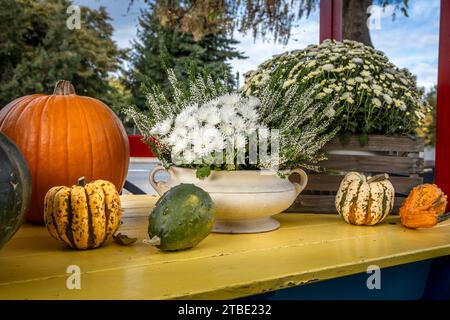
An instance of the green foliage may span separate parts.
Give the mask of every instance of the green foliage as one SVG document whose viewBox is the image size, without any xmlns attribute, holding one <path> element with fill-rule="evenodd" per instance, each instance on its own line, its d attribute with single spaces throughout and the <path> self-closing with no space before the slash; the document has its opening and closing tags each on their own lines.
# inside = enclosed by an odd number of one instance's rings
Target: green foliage
<svg viewBox="0 0 450 320">
<path fill-rule="evenodd" d="M 255 39 L 260 36 L 264 39 L 270 38 L 286 45 L 291 36 L 291 30 L 303 18 L 319 8 L 320 0 L 248 0 L 244 1 L 228 0 L 215 1 L 207 0 L 146 0 L 153 4 L 160 22 L 163 26 L 186 33 L 192 33 L 197 41 L 209 34 L 216 34 L 225 32 L 231 34 L 236 31 L 246 34 L 252 33 Z M 384 7 L 390 6 L 394 7 L 393 19 L 398 11 L 407 16 L 408 0 L 372 0 L 365 3 Z M 343 0 L 343 6 L 344 10 L 348 8 L 351 2 L 361 2 L 361 0 Z M 361 16 L 366 16 L 366 7 L 359 5 Z M 129 0 L 130 7 L 135 0 Z"/>
<path fill-rule="evenodd" d="M 206 165 L 204 166 L 198 167 L 196 170 L 196 177 L 199 179 L 203 179 L 209 176 L 211 172 L 211 167 Z"/>
<path fill-rule="evenodd" d="M 424 139 L 426 145 L 430 146 L 434 146 L 436 142 L 436 116 L 437 94 L 437 86 L 434 86 L 430 91 L 425 94 L 425 99 L 428 103 L 430 107 L 429 112 L 427 112 L 423 121 L 423 125 L 419 128 L 417 130 L 418 135 Z"/>
<path fill-rule="evenodd" d="M 192 34 L 179 32 L 161 26 L 151 5 L 148 10 L 142 11 L 139 20 L 138 40 L 133 43 L 133 50 L 130 56 L 131 67 L 127 74 L 127 81 L 126 85 L 132 92 L 134 104 L 144 110 L 146 88 L 150 88 L 153 84 L 157 84 L 166 95 L 170 92 L 170 84 L 166 75 L 166 68 L 172 68 L 177 78 L 184 82 L 190 77 L 187 72 L 189 65 L 196 65 L 199 73 L 206 71 L 214 77 L 225 74 L 226 72 L 229 86 L 235 86 L 237 83 L 231 73 L 231 67 L 225 62 L 235 58 L 241 59 L 245 58 L 241 53 L 235 50 L 233 46 L 239 42 L 221 34 L 213 35 L 206 35 L 199 43 L 194 40 Z"/>
<path fill-rule="evenodd" d="M 130 90 L 124 85 L 125 79 L 123 73 L 120 77 L 116 77 L 110 76 L 107 80 L 108 84 L 111 88 L 109 97 L 108 98 L 112 103 L 107 105 L 115 112 L 119 115 L 122 115 L 121 111 L 123 107 L 132 104 L 132 96 Z"/>
<path fill-rule="evenodd" d="M 81 29 L 70 30 L 66 25 L 66 21 L 70 15 L 65 11 L 73 2 L 68 0 L 45 0 L 41 1 L 25 0 L 0 0 L 0 80 L 0 108 L 15 98 L 25 95 L 36 93 L 51 94 L 56 81 L 61 79 L 70 80 L 75 86 L 77 94 L 91 96 L 102 100 L 109 105 L 114 105 L 117 92 L 108 80 L 111 73 L 119 70 L 121 60 L 124 54 L 111 39 L 113 28 L 109 22 L 110 18 L 104 8 L 94 10 L 81 6 Z"/>
</svg>

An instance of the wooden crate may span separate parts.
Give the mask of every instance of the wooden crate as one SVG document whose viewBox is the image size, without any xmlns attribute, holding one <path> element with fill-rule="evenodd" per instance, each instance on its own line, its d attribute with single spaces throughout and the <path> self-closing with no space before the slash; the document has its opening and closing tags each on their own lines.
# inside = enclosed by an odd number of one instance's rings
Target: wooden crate
<svg viewBox="0 0 450 320">
<path fill-rule="evenodd" d="M 325 168 L 338 170 L 340 174 L 333 174 L 308 172 L 308 185 L 287 212 L 337 213 L 334 202 L 337 190 L 344 175 L 350 171 L 355 171 L 369 175 L 373 175 L 381 173 L 388 173 L 396 191 L 395 203 L 393 212 L 397 213 L 399 208 L 411 189 L 415 186 L 422 183 L 423 179 L 420 175 L 423 171 L 423 156 L 424 144 L 422 139 L 414 139 L 407 137 L 389 137 L 378 135 L 370 135 L 367 145 L 361 146 L 357 136 L 352 136 L 349 141 L 344 144 L 337 138 L 329 142 L 324 148 L 328 156 L 328 160 L 321 162 L 320 165 Z M 298 177 L 294 176 L 290 178 L 295 181 Z"/>
</svg>

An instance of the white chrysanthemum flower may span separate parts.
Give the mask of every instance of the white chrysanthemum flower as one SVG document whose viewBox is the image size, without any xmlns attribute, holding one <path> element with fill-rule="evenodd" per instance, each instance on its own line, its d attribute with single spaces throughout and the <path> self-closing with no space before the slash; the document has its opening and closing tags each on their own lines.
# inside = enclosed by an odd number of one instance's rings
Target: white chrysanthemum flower
<svg viewBox="0 0 450 320">
<path fill-rule="evenodd" d="M 205 122 L 207 120 L 209 113 L 210 113 L 208 108 L 206 106 L 202 106 L 202 107 L 198 109 L 198 115 L 197 115 L 199 120 L 203 122 Z"/>
<path fill-rule="evenodd" d="M 346 92 L 342 94 L 341 98 L 344 99 L 344 100 L 352 97 L 352 93 L 350 92 Z"/>
<path fill-rule="evenodd" d="M 381 96 L 382 94 L 383 93 L 379 90 L 374 90 L 373 93 L 378 96 Z"/>
<path fill-rule="evenodd" d="M 187 118 L 193 114 L 197 113 L 198 109 L 198 105 L 196 104 L 192 104 L 194 105 L 191 105 L 182 110 L 178 116 L 177 117 L 183 118 Z"/>
<path fill-rule="evenodd" d="M 254 108 L 258 107 L 261 103 L 261 102 L 258 98 L 253 96 L 249 96 L 247 100 L 247 104 L 253 108 Z"/>
<path fill-rule="evenodd" d="M 185 164 L 189 164 L 193 163 L 196 159 L 195 155 L 193 151 L 189 149 L 185 149 L 182 154 L 183 159 Z"/>
<path fill-rule="evenodd" d="M 189 128 L 193 128 L 197 126 L 198 126 L 198 120 L 195 115 L 191 115 L 185 120 L 184 125 L 185 126 Z"/>
<path fill-rule="evenodd" d="M 220 129 L 221 131 L 224 136 L 232 136 L 234 134 L 234 130 L 233 126 L 228 123 L 225 122 L 220 125 Z"/>
<path fill-rule="evenodd" d="M 190 106 L 182 110 L 176 117 L 175 121 L 175 125 L 176 127 L 185 126 L 185 122 L 188 121 L 186 120 L 192 116 L 192 114 L 197 113 L 198 107 L 195 105 L 191 106 Z"/>
<path fill-rule="evenodd" d="M 257 118 L 257 112 L 254 107 L 248 104 L 244 104 L 240 106 L 239 111 L 239 112 L 244 118 L 249 119 L 255 119 L 255 115 Z"/>
<path fill-rule="evenodd" d="M 225 105 L 232 106 L 236 104 L 240 101 L 241 97 L 241 95 L 237 94 L 226 94 L 218 98 L 219 102 Z"/>
<path fill-rule="evenodd" d="M 324 71 L 328 71 L 329 72 L 335 69 L 334 65 L 332 64 L 326 64 L 322 66 L 322 68 Z"/>
<path fill-rule="evenodd" d="M 325 88 L 324 87 L 323 92 L 327 94 L 331 94 L 333 91 L 333 90 L 329 88 Z"/>
<path fill-rule="evenodd" d="M 189 141 L 186 137 L 184 138 L 180 138 L 175 141 L 174 142 L 172 145 L 172 152 L 178 154 L 185 150 L 189 145 Z"/>
<path fill-rule="evenodd" d="M 238 149 L 245 149 L 247 142 L 247 138 L 242 134 L 237 134 L 235 137 L 234 144 L 235 142 L 235 148 Z"/>
<path fill-rule="evenodd" d="M 356 57 L 351 60 L 351 61 L 358 64 L 362 64 L 363 63 L 363 59 Z"/>
<path fill-rule="evenodd" d="M 210 127 L 203 128 L 203 127 L 193 131 L 191 135 L 191 142 L 193 146 L 193 150 L 196 156 L 200 158 L 210 155 L 215 148 L 216 135 L 219 136 L 218 130 L 214 128 Z"/>
<path fill-rule="evenodd" d="M 391 97 L 389 95 L 385 94 L 384 93 L 383 97 L 387 104 L 389 104 L 389 105 L 393 103 L 391 102 L 393 102 Z"/>
<path fill-rule="evenodd" d="M 201 134 L 207 138 L 212 140 L 219 136 L 220 136 L 220 132 L 216 127 L 207 125 L 199 129 L 199 134 Z"/>
<path fill-rule="evenodd" d="M 284 89 L 290 86 L 295 83 L 295 80 L 291 79 L 289 80 L 288 80 L 284 82 L 282 88 L 283 86 L 283 90 Z"/>
<path fill-rule="evenodd" d="M 311 68 L 315 66 L 316 64 L 316 60 L 311 60 L 311 61 L 307 63 L 306 67 Z"/>
<path fill-rule="evenodd" d="M 237 115 L 232 118 L 231 123 L 238 131 L 242 131 L 246 129 L 247 125 L 245 120 L 241 116 Z"/>
<path fill-rule="evenodd" d="M 372 74 L 368 71 L 365 70 L 360 73 L 362 77 L 368 77 Z"/>
<path fill-rule="evenodd" d="M 150 132 L 151 134 L 164 136 L 168 134 L 169 133 L 172 126 L 172 118 L 168 118 L 158 123 L 152 128 Z"/>
<path fill-rule="evenodd" d="M 231 120 L 234 116 L 236 111 L 234 107 L 232 106 L 227 105 L 221 107 L 219 112 L 222 122 L 230 122 Z"/>
<path fill-rule="evenodd" d="M 340 56 L 333 55 L 330 57 L 330 61 L 332 62 L 336 61 L 339 57 Z"/>
<path fill-rule="evenodd" d="M 406 104 L 402 101 L 397 99 L 393 99 L 394 105 L 400 109 L 401 111 L 405 111 L 406 109 Z"/>
<path fill-rule="evenodd" d="M 325 97 L 327 95 L 323 92 L 321 92 L 317 94 L 315 98 L 317 99 L 321 99 Z"/>
<path fill-rule="evenodd" d="M 400 78 L 400 80 L 405 86 L 409 85 L 409 82 L 404 78 Z"/>
<path fill-rule="evenodd" d="M 356 81 L 354 80 L 356 79 L 348 79 L 347 82 L 348 85 L 354 85 Z"/>
<path fill-rule="evenodd" d="M 208 124 L 214 126 L 220 123 L 221 122 L 221 118 L 218 112 L 219 111 L 212 110 L 208 115 L 206 121 Z"/>
<path fill-rule="evenodd" d="M 176 127 L 170 134 L 167 139 L 167 142 L 172 145 L 176 143 L 178 140 L 183 139 L 187 139 L 188 133 L 187 129 L 184 127 Z"/>
<path fill-rule="evenodd" d="M 374 90 L 381 91 L 384 89 L 380 86 L 375 84 L 374 84 L 370 87 Z"/>
<path fill-rule="evenodd" d="M 386 73 L 386 77 L 390 79 L 390 80 L 394 80 L 396 78 L 390 73 Z"/>
<path fill-rule="evenodd" d="M 378 108 L 382 106 L 382 105 L 381 101 L 377 98 L 373 98 L 372 101 L 373 104 L 377 107 L 378 107 Z"/>
</svg>

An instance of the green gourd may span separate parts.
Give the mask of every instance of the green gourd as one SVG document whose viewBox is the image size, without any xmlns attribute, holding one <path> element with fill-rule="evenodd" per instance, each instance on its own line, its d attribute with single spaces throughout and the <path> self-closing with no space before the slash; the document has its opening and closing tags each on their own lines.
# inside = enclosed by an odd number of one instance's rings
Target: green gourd
<svg viewBox="0 0 450 320">
<path fill-rule="evenodd" d="M 214 204 L 209 194 L 200 188 L 192 184 L 181 184 L 174 187 L 164 194 L 157 202 L 149 217 L 149 223 L 148 232 L 150 239 L 149 243 L 154 245 L 160 249 L 166 251 L 173 251 L 182 250 L 194 247 L 204 239 L 211 231 L 214 221 Z"/>
<path fill-rule="evenodd" d="M 0 250 L 4 245 L 16 232 L 22 223 L 29 204 L 31 193 L 31 176 L 25 160 L 18 148 L 13 142 L 2 133 L 0 133 Z"/>
</svg>

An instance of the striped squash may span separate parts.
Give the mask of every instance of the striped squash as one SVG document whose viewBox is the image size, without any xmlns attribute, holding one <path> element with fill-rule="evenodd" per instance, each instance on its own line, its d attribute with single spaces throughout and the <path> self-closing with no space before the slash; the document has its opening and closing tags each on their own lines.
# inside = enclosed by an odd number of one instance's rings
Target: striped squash
<svg viewBox="0 0 450 320">
<path fill-rule="evenodd" d="M 362 174 L 355 172 L 349 172 L 342 181 L 336 196 L 335 203 L 337 211 L 347 223 L 358 225 L 374 225 L 384 220 L 393 208 L 395 193 L 392 183 L 388 180 L 389 176 L 386 174 L 377 175 L 372 177 L 367 177 Z"/>
<path fill-rule="evenodd" d="M 86 184 L 84 178 L 80 178 L 77 186 L 70 187 L 62 186 L 53 187 L 47 193 L 45 197 L 44 210 L 45 223 L 49 232 L 53 238 L 63 242 L 69 247 L 77 249 L 93 249 L 101 246 L 109 240 L 117 230 L 120 224 L 121 218 L 121 208 L 119 195 L 114 185 L 110 182 L 103 180 L 97 180 Z"/>
</svg>

